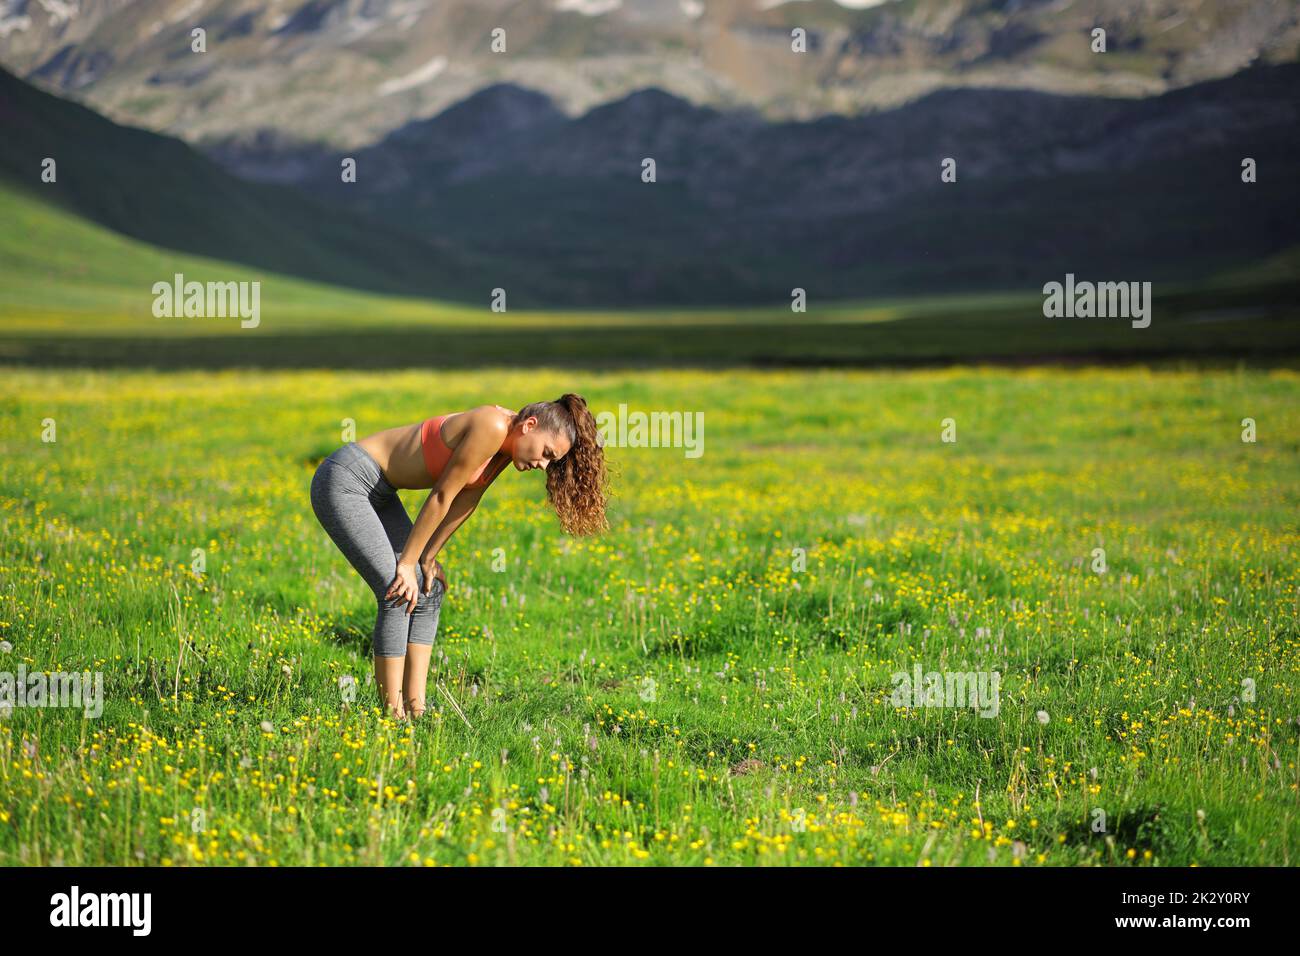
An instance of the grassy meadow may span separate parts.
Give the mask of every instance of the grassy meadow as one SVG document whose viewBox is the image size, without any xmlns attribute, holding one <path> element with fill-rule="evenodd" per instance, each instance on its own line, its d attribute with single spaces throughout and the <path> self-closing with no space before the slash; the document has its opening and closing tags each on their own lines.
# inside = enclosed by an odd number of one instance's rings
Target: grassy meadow
<svg viewBox="0 0 1300 956">
<path fill-rule="evenodd" d="M 103 673 L 104 714 L 18 707 L 0 716 L 0 865 L 500 865 L 1294 865 L 1300 852 L 1300 376 L 1291 369 L 1156 370 L 1141 366 L 1114 369 L 690 370 L 192 371 L 7 368 L 0 382 L 0 669 Z M 595 539 L 567 539 L 545 505 L 541 478 L 507 471 L 441 554 L 450 583 L 434 655 L 427 716 L 411 726 L 382 717 L 369 676 L 373 598 L 313 518 L 307 492 L 315 463 L 342 443 L 341 421 L 355 419 L 357 435 L 485 401 L 517 406 L 572 389 L 594 408 L 702 412 L 704 449 L 610 447 L 612 532 Z M 995 717 L 960 707 L 897 706 L 892 675 L 914 670 L 998 672 L 1001 702 Z M 1257 442 L 1242 441 L 1242 418 L 1255 419 Z M 413 516 L 424 494 L 403 493 Z"/>
</svg>

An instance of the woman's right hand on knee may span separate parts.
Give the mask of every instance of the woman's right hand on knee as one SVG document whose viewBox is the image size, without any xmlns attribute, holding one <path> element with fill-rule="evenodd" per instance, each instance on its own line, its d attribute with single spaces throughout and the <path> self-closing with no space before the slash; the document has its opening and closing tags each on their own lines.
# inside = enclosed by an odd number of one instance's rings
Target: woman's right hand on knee
<svg viewBox="0 0 1300 956">
<path fill-rule="evenodd" d="M 418 601 L 419 595 L 415 565 L 406 565 L 398 563 L 394 578 L 390 583 L 383 597 L 385 601 L 395 598 L 399 598 L 408 602 L 407 614 L 412 613 Z"/>
</svg>

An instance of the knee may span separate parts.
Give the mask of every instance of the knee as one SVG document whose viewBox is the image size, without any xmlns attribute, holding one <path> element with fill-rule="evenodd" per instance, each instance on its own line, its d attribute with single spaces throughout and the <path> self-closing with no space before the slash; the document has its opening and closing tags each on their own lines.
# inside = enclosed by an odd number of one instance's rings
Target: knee
<svg viewBox="0 0 1300 956">
<path fill-rule="evenodd" d="M 435 578 L 431 588 L 427 594 L 424 587 L 426 583 L 422 569 L 417 567 L 417 586 L 418 594 L 417 611 L 428 612 L 437 608 L 442 604 L 444 590 L 442 582 Z"/>
<path fill-rule="evenodd" d="M 428 646 L 433 645 L 439 622 L 443 593 L 442 583 L 435 581 L 431 592 L 427 595 L 421 592 L 418 605 L 414 611 L 412 625 L 409 634 L 409 644 Z"/>
<path fill-rule="evenodd" d="M 408 611 L 408 602 L 400 598 L 384 600 L 380 591 L 378 598 L 378 610 L 373 639 L 373 650 L 376 657 L 397 658 L 404 657 L 409 618 Z"/>
<path fill-rule="evenodd" d="M 384 600 L 389 588 L 396 581 L 399 554 L 394 551 L 392 564 L 379 560 L 367 568 L 363 576 L 371 589 L 382 611 L 398 608 L 405 610 L 407 602 L 399 598 Z M 417 565 L 416 572 L 417 594 L 421 589 L 421 581 L 420 570 Z"/>
<path fill-rule="evenodd" d="M 414 614 L 424 618 L 436 618 L 440 614 L 440 610 L 443 600 L 443 587 L 440 581 L 435 581 L 430 592 L 426 594 L 421 587 Z"/>
</svg>

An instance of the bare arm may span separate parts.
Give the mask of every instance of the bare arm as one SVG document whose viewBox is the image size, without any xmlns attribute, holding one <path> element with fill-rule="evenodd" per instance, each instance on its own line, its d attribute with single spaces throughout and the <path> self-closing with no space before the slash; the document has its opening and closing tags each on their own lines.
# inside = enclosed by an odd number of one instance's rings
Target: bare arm
<svg viewBox="0 0 1300 956">
<path fill-rule="evenodd" d="M 431 491 L 415 521 L 399 560 L 399 565 L 413 566 L 429 542 L 432 535 L 450 511 L 451 505 L 481 463 L 489 459 L 498 451 L 506 433 L 505 425 L 497 418 L 496 428 L 472 422 Z"/>
<path fill-rule="evenodd" d="M 471 413 L 470 426 L 465 432 L 420 510 L 398 560 L 397 573 L 386 594 L 386 598 L 398 594 L 408 601 L 408 613 L 414 609 L 418 596 L 415 581 L 416 562 L 450 511 L 453 503 L 480 464 L 488 460 L 498 451 L 508 432 L 508 426 L 498 415 Z"/>
<path fill-rule="evenodd" d="M 486 488 L 463 488 L 454 498 L 446 515 L 426 545 L 421 556 L 421 560 L 430 560 L 435 557 L 453 534 L 475 510 Z"/>
</svg>

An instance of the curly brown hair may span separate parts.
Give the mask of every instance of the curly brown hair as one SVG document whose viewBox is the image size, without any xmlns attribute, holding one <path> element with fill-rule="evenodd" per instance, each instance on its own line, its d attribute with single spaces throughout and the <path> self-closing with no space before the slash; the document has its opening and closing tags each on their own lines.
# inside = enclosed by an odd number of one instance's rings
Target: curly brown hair
<svg viewBox="0 0 1300 956">
<path fill-rule="evenodd" d="M 530 403 L 518 411 L 514 423 L 535 415 L 540 429 L 568 437 L 570 450 L 546 468 L 546 497 L 555 510 L 562 526 L 567 533 L 579 536 L 595 534 L 610 529 L 605 513 L 608 499 L 608 476 L 602 447 L 598 440 L 596 422 L 583 397 L 573 393 L 565 393 L 555 400 Z"/>
</svg>

